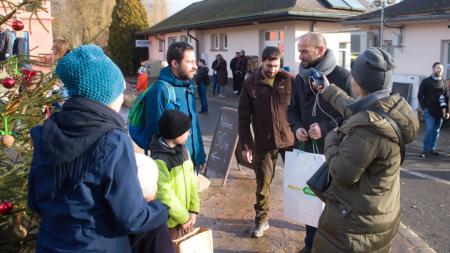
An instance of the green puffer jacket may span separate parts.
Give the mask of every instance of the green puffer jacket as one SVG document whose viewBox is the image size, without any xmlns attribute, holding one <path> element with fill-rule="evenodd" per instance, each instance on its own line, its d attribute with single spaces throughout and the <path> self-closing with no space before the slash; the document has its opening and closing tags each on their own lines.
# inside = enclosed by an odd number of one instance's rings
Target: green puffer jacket
<svg viewBox="0 0 450 253">
<path fill-rule="evenodd" d="M 375 109 L 382 109 L 396 122 L 403 136 L 405 143 L 409 143 L 414 140 L 419 127 L 419 123 L 413 111 L 406 101 L 398 95 L 390 95 L 385 91 L 373 93 L 357 101 L 347 95 L 336 86 L 332 85 L 323 92 L 323 97 L 347 119 L 337 131 L 333 131 L 327 135 L 325 142 L 325 151 L 326 159 L 332 178 L 331 184 L 324 194 L 326 206 L 319 221 L 319 228 L 313 243 L 313 252 L 320 253 L 358 252 L 365 253 L 380 253 L 389 252 L 400 223 L 400 153 L 399 140 L 393 127 L 383 118 L 370 110 Z"/>
<path fill-rule="evenodd" d="M 157 198 L 169 207 L 169 218 L 166 225 L 171 228 L 181 224 L 185 224 L 190 218 L 189 213 L 199 213 L 199 196 L 197 187 L 197 183 L 194 172 L 194 166 L 190 158 L 187 148 L 183 145 L 179 145 L 174 148 L 168 147 L 162 140 L 155 137 L 152 141 L 150 146 L 151 156 L 155 161 L 159 170 Z"/>
</svg>

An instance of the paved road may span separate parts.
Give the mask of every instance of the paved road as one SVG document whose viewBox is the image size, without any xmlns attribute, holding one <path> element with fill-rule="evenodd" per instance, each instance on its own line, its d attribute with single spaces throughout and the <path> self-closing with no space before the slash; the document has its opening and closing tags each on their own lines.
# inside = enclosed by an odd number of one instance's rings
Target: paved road
<svg viewBox="0 0 450 253">
<path fill-rule="evenodd" d="M 401 198 L 402 222 L 413 230 L 433 248 L 438 252 L 443 253 L 450 253 L 450 130 L 448 127 L 441 130 L 440 143 L 440 147 L 441 155 L 423 159 L 418 156 L 421 152 L 422 136 L 421 132 L 416 140 L 407 147 L 407 159 L 403 166 L 403 170 L 401 174 Z"/>
<path fill-rule="evenodd" d="M 418 157 L 421 152 L 422 135 L 421 131 L 415 141 L 407 146 L 407 154 L 405 163 L 402 167 L 401 178 L 401 207 L 402 215 L 401 219 L 402 223 L 414 231 L 437 252 L 442 253 L 450 253 L 450 128 L 446 127 L 441 131 L 440 142 L 442 155 L 432 157 L 425 159 Z M 224 99 L 212 98 L 210 102 L 210 111 L 206 114 L 200 116 L 200 120 L 203 121 L 202 126 L 207 126 L 201 130 L 206 138 L 206 142 L 211 141 L 219 110 L 222 104 L 233 108 L 237 106 L 237 99 L 233 94 Z"/>
</svg>

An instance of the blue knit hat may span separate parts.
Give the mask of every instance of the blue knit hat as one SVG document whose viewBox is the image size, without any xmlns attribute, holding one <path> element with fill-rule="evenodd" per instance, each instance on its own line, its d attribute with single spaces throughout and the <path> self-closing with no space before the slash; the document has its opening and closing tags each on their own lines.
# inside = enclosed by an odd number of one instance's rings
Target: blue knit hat
<svg viewBox="0 0 450 253">
<path fill-rule="evenodd" d="M 56 72 L 59 77 L 68 91 L 69 96 L 86 98 L 103 104 L 108 105 L 115 101 L 125 89 L 125 81 L 123 75 L 117 65 L 110 59 L 106 56 L 101 48 L 92 44 L 81 46 L 71 51 L 59 61 L 56 67 Z"/>
</svg>

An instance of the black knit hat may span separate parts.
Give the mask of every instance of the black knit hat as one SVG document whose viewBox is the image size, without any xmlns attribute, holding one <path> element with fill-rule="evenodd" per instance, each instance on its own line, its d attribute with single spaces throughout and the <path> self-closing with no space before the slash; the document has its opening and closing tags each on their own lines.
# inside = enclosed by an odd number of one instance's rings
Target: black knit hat
<svg viewBox="0 0 450 253">
<path fill-rule="evenodd" d="M 161 117 L 159 123 L 159 131 L 161 136 L 166 139 L 175 139 L 183 134 L 190 129 L 192 125 L 190 117 L 183 113 L 177 110 L 166 110 Z"/>
</svg>

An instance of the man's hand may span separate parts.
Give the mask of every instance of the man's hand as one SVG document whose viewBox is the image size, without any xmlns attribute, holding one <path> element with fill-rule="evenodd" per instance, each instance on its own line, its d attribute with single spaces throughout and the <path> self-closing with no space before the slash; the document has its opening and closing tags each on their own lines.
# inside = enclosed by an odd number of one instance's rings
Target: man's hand
<svg viewBox="0 0 450 253">
<path fill-rule="evenodd" d="M 444 117 L 444 118 L 448 120 L 450 117 L 450 113 L 446 113 Z"/>
<path fill-rule="evenodd" d="M 308 132 L 307 133 L 306 129 L 302 128 L 299 128 L 297 129 L 295 134 L 297 139 L 299 140 L 297 141 L 303 142 L 307 141 L 309 137 Z"/>
<path fill-rule="evenodd" d="M 252 163 L 252 150 L 242 150 L 242 158 L 243 158 L 245 162 L 250 163 Z"/>
<path fill-rule="evenodd" d="M 311 138 L 315 140 L 320 139 L 322 136 L 320 127 L 318 123 L 313 123 L 312 125 L 311 123 L 308 133 Z"/>
<path fill-rule="evenodd" d="M 206 167 L 206 163 L 205 163 L 198 165 L 198 169 L 200 174 L 204 174 L 205 172 Z"/>
</svg>

